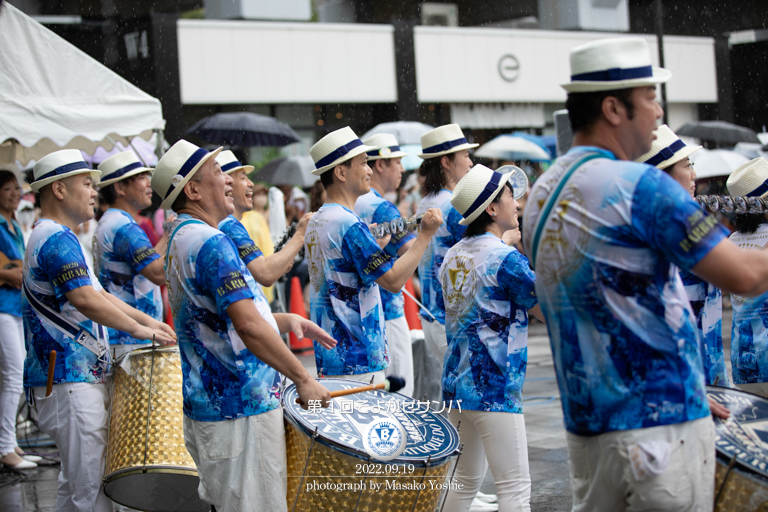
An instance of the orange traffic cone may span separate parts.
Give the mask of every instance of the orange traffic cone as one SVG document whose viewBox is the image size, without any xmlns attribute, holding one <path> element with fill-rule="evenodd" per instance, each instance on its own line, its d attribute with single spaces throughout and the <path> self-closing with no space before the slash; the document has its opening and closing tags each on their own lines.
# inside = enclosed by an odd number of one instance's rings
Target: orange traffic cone
<svg viewBox="0 0 768 512">
<path fill-rule="evenodd" d="M 294 276 L 291 280 L 291 287 L 289 311 L 292 313 L 302 316 L 304 318 L 308 318 L 308 316 L 304 304 L 303 294 L 299 278 L 298 276 Z M 313 350 L 313 344 L 312 340 L 305 338 L 300 341 L 292 331 L 290 334 L 290 346 L 292 351 L 297 352 L 301 352 Z"/>
<path fill-rule="evenodd" d="M 408 324 L 409 330 L 422 330 L 422 325 L 419 316 L 419 307 L 408 295 L 404 294 L 404 309 L 406 320 Z M 411 278 L 406 283 L 405 288 L 407 292 L 415 297 L 415 293 Z"/>
</svg>

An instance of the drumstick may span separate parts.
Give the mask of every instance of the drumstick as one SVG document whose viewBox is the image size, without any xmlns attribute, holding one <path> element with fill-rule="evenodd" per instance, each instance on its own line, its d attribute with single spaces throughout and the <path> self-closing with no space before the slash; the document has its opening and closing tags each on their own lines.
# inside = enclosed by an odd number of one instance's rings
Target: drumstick
<svg viewBox="0 0 768 512">
<path fill-rule="evenodd" d="M 390 376 L 381 383 L 373 385 L 369 385 L 352 388 L 333 391 L 330 392 L 331 399 L 332 398 L 349 395 L 367 391 L 382 389 L 389 392 L 397 392 L 405 386 L 405 379 L 397 376 Z M 300 401 L 297 397 L 296 403 L 300 403 Z"/>
<path fill-rule="evenodd" d="M 50 396 L 52 389 L 55 368 L 56 356 L 57 355 L 56 350 L 51 350 L 49 357 L 49 365 L 47 378 L 46 397 Z"/>
</svg>

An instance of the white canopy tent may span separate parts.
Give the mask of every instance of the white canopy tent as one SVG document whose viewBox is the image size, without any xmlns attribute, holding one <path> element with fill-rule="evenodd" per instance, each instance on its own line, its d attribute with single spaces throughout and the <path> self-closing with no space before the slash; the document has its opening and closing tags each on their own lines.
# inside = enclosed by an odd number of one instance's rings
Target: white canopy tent
<svg viewBox="0 0 768 512">
<path fill-rule="evenodd" d="M 117 141 L 128 147 L 130 138 L 141 136 L 148 141 L 155 131 L 163 130 L 165 125 L 159 100 L 144 92 L 17 9 L 5 1 L 0 6 L 0 163 L 14 163 L 25 166 L 53 151 L 66 148 L 80 149 L 92 155 L 99 146 L 111 151 Z"/>
</svg>

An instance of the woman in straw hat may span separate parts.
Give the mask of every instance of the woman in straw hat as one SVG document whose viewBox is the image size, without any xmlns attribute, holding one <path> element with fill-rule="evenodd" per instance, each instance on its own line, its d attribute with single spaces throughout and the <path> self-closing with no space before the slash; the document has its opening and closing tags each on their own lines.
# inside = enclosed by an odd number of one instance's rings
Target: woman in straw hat
<svg viewBox="0 0 768 512">
<path fill-rule="evenodd" d="M 461 421 L 461 434 L 464 450 L 456 470 L 456 478 L 460 485 L 450 490 L 445 506 L 448 511 L 467 511 L 482 483 L 486 456 L 495 480 L 500 512 L 530 511 L 531 486 L 521 394 L 527 362 L 528 311 L 543 320 L 535 293 L 535 277 L 525 256 L 502 241 L 503 233 L 518 228 L 517 199 L 526 193 L 527 185 L 514 189 L 510 180 L 511 173 L 501 174 L 481 165 L 475 165 L 456 187 L 449 201 L 461 216 L 460 224 L 467 227 L 461 240 L 447 251 L 439 273 L 444 303 L 448 346 L 443 372 L 444 401 L 461 404 L 460 410 L 452 406 L 448 417 L 455 426 Z"/>
<path fill-rule="evenodd" d="M 733 316 L 731 336 L 731 359 L 734 385 L 739 388 L 768 398 L 768 329 L 765 322 L 768 317 L 768 292 L 757 297 L 749 298 L 731 293 Z M 728 191 L 733 196 L 768 197 L 768 161 L 761 157 L 749 162 L 736 169 L 727 180 Z M 736 230 L 729 238 L 739 247 L 747 249 L 763 249 L 768 243 L 768 219 L 766 215 L 750 214 L 742 214 L 735 217 Z"/>
<path fill-rule="evenodd" d="M 455 186 L 466 174 L 472 166 L 472 161 L 469 156 L 469 150 L 478 146 L 478 144 L 469 144 L 458 124 L 448 124 L 427 132 L 421 136 L 422 153 L 418 156 L 424 159 L 418 173 L 426 178 L 422 190 L 423 198 L 418 207 L 417 214 L 423 213 L 430 208 L 439 208 L 442 212 L 444 220 L 427 249 L 418 267 L 423 302 L 428 311 L 421 311 L 423 329 L 426 343 L 441 365 L 447 348 L 445 325 L 445 310 L 439 282 L 438 273 L 447 250 L 459 241 L 463 235 L 466 226 L 460 224 L 461 216 L 451 205 L 450 198 Z"/>
<path fill-rule="evenodd" d="M 695 315 L 701 343 L 701 352 L 703 360 L 706 384 L 729 387 L 729 381 L 725 365 L 722 338 L 722 291 L 689 271 L 680 270 L 680 276 L 685 286 L 685 290 Z M 657 167 L 667 173 L 694 197 L 696 184 L 696 173 L 688 157 L 702 147 L 697 145 L 689 146 L 682 142 L 667 125 L 662 125 L 653 133 L 657 136 L 652 143 L 651 150 L 636 160 Z"/>
</svg>

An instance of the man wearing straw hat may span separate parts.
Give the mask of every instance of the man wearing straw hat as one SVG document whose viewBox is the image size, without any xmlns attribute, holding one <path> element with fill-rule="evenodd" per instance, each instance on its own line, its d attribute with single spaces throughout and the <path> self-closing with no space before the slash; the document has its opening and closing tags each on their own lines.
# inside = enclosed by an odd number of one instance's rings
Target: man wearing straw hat
<svg viewBox="0 0 768 512">
<path fill-rule="evenodd" d="M 330 393 L 311 377 L 281 339 L 280 333 L 290 331 L 313 338 L 330 347 L 336 342 L 315 325 L 295 314 L 272 315 L 257 292 L 258 288 L 232 240 L 216 228 L 234 209 L 232 179 L 215 160 L 221 149 L 209 152 L 181 139 L 159 160 L 152 177 L 152 188 L 163 200 L 161 207 L 172 209 L 179 215 L 172 226 L 165 263 L 170 305 L 178 332 L 184 387 L 184 442 L 196 464 L 200 478 L 200 498 L 222 511 L 251 510 L 256 507 L 266 510 L 286 511 L 286 453 L 282 414 L 279 400 L 280 372 L 293 381 L 305 408 L 312 399 L 326 406 Z"/>
<path fill-rule="evenodd" d="M 383 198 L 384 194 L 395 192 L 399 186 L 404 169 L 400 160 L 407 154 L 401 150 L 395 137 L 390 134 L 377 134 L 365 140 L 362 144 L 376 148 L 368 152 L 368 164 L 372 171 L 371 178 L 371 190 L 357 199 L 354 210 L 365 224 L 383 224 L 402 217 L 394 204 Z M 390 357 L 389 367 L 385 371 L 385 375 L 402 376 L 407 384 L 399 392 L 411 397 L 414 389 L 414 365 L 410 334 L 404 311 L 404 299 L 402 291 L 393 294 L 380 286 L 381 300 L 384 314 Z M 410 249 L 416 236 L 413 232 L 403 231 L 391 236 L 390 240 L 384 248 L 384 252 L 395 260 Z"/>
<path fill-rule="evenodd" d="M 393 263 L 392 258 L 380 248 L 367 226 L 353 211 L 358 197 L 370 192 L 371 170 L 367 163 L 367 152 L 376 148 L 364 144 L 348 126 L 326 135 L 309 150 L 317 168 L 311 172 L 320 176 L 327 193 L 327 200 L 310 221 L 305 239 L 306 255 L 310 278 L 310 309 L 312 319 L 338 339 L 338 347 L 329 350 L 315 345 L 315 355 L 318 372 L 321 377 L 338 377 L 376 383 L 383 382 L 389 362 L 389 353 L 379 286 L 392 293 L 399 292 L 414 272 L 423 253 L 442 220 L 439 210 L 430 209 L 421 220 L 421 229 L 412 246 Z"/>
<path fill-rule="evenodd" d="M 78 225 L 93 218 L 96 193 L 92 182 L 101 172 L 90 170 L 78 150 L 61 150 L 48 155 L 34 165 L 32 189 L 39 192 L 42 211 L 30 237 L 25 254 L 22 304 L 27 353 L 24 369 L 24 387 L 38 409 L 40 430 L 53 438 L 61 455 L 61 471 L 58 479 L 57 510 L 111 511 L 112 505 L 102 491 L 107 432 L 109 394 L 106 384 L 110 360 L 108 339 L 103 326 L 124 332 L 137 339 L 150 339 L 165 345 L 174 341 L 173 331 L 166 325 L 131 307 L 102 288 L 85 257 L 83 248 L 73 232 Z M 48 367 L 51 350 L 56 350 L 55 367 Z M 46 383 L 51 376 L 53 381 L 51 394 L 47 396 Z"/>
<path fill-rule="evenodd" d="M 740 250 L 725 238 L 727 233 L 715 218 L 704 213 L 691 196 L 665 173 L 649 165 L 631 162 L 650 150 L 661 109 L 656 100 L 655 86 L 670 79 L 669 71 L 653 67 L 646 41 L 629 37 L 592 41 L 571 50 L 571 81 L 564 85 L 575 144 L 533 186 L 524 217 L 524 246 L 536 272 L 536 291 L 548 325 L 567 432 L 574 511 L 669 510 L 703 510 L 712 508 L 714 472 L 714 431 L 709 409 L 724 418 L 729 413 L 721 406 L 708 404 L 694 316 L 675 268 L 693 272 L 717 287 L 752 297 L 768 289 L 768 252 Z"/>
<path fill-rule="evenodd" d="M 216 161 L 220 164 L 222 171 L 232 177 L 232 183 L 234 206 L 234 213 L 219 223 L 218 228 L 230 238 L 237 246 L 240 257 L 244 261 L 254 280 L 263 286 L 271 286 L 283 275 L 291 269 L 295 258 L 302 247 L 307 224 L 312 214 L 305 214 L 298 223 L 295 234 L 278 253 L 266 257 L 256 245 L 241 222 L 244 214 L 253 209 L 253 195 L 254 185 L 246 175 L 255 168 L 249 165 L 242 165 L 231 151 L 225 150 L 216 157 Z M 260 293 L 266 302 L 266 297 L 259 286 Z"/>
<path fill-rule="evenodd" d="M 161 256 L 156 249 L 163 253 L 167 239 L 164 235 L 154 248 L 145 232 L 134 219 L 139 212 L 152 204 L 152 190 L 150 186 L 150 174 L 152 169 L 144 166 L 133 151 L 124 151 L 104 160 L 98 167 L 102 174 L 98 186 L 102 197 L 110 207 L 99 220 L 93 242 L 94 265 L 100 284 L 108 291 L 128 304 L 158 321 L 163 320 L 163 303 L 160 287 L 166 283 Z M 124 332 L 108 329 L 110 345 L 116 358 L 129 351 L 151 345 L 151 340 L 138 340 Z"/>
</svg>

